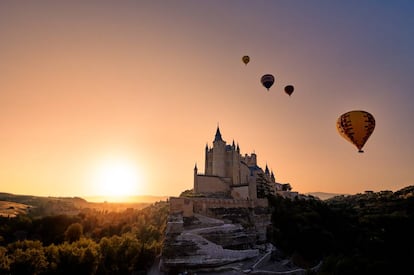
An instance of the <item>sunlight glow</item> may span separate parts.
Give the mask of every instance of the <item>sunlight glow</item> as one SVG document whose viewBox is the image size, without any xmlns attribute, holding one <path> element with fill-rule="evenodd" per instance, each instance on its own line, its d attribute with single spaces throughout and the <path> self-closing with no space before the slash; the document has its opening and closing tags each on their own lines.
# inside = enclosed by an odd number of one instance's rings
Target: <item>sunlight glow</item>
<svg viewBox="0 0 414 275">
<path fill-rule="evenodd" d="M 138 191 L 142 182 L 141 176 L 137 167 L 133 163 L 126 160 L 115 159 L 111 160 L 108 160 L 101 162 L 95 171 L 94 176 L 94 184 L 96 191 L 99 195 L 117 198 L 138 195 Z"/>
</svg>

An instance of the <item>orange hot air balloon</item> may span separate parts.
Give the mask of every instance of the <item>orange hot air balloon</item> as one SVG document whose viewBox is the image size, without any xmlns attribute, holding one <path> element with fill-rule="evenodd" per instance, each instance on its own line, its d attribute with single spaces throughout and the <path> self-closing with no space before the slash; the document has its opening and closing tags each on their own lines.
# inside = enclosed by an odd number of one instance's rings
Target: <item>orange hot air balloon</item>
<svg viewBox="0 0 414 275">
<path fill-rule="evenodd" d="M 291 95 L 292 94 L 294 90 L 294 86 L 292 85 L 288 85 L 284 87 L 284 89 L 285 93 L 287 93 L 290 97 Z"/>
<path fill-rule="evenodd" d="M 358 148 L 359 154 L 364 152 L 362 149 L 366 142 L 373 132 L 376 124 L 373 115 L 365 111 L 358 110 L 354 110 L 343 114 L 339 117 L 336 124 L 339 134 Z"/>
<path fill-rule="evenodd" d="M 245 65 L 247 65 L 249 63 L 250 59 L 250 57 L 246 55 L 242 57 L 242 60 Z"/>
<path fill-rule="evenodd" d="M 269 90 L 269 89 L 274 83 L 274 76 L 270 74 L 266 74 L 261 77 L 261 82 L 263 86 Z"/>
</svg>

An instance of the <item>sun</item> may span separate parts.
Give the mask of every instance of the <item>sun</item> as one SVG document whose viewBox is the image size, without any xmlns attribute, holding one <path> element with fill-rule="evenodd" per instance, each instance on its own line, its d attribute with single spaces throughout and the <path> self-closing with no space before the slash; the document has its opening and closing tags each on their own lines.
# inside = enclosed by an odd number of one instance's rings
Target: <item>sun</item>
<svg viewBox="0 0 414 275">
<path fill-rule="evenodd" d="M 111 159 L 103 161 L 96 167 L 94 175 L 94 185 L 97 193 L 102 196 L 121 198 L 124 197 L 138 195 L 138 192 L 142 184 L 142 180 L 137 166 L 131 161 L 120 159 Z"/>
</svg>

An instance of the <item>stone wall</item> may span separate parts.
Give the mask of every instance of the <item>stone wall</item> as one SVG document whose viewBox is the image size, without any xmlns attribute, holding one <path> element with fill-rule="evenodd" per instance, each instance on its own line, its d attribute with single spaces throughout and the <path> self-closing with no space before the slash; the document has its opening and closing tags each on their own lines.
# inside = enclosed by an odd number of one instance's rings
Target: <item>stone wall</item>
<svg viewBox="0 0 414 275">
<path fill-rule="evenodd" d="M 245 186 L 232 186 L 231 196 L 236 199 L 247 199 L 249 196 L 249 186 L 247 185 L 243 185 Z"/>
<path fill-rule="evenodd" d="M 229 192 L 230 190 L 230 179 L 228 179 L 226 183 L 225 178 L 221 178 L 216 176 L 197 175 L 197 190 L 194 191 L 197 193 L 218 193 Z"/>
<path fill-rule="evenodd" d="M 189 198 L 170 197 L 169 199 L 170 203 L 170 210 L 169 212 L 171 216 L 171 214 L 175 214 L 182 213 L 182 216 L 188 217 L 193 216 L 193 200 Z"/>
<path fill-rule="evenodd" d="M 184 217 L 189 217 L 196 213 L 207 215 L 210 213 L 209 209 L 216 208 L 258 208 L 256 207 L 266 208 L 268 207 L 268 203 L 267 199 L 258 199 L 254 200 L 236 199 L 197 198 L 188 198 L 170 197 L 170 213 L 177 213 L 182 212 Z"/>
</svg>

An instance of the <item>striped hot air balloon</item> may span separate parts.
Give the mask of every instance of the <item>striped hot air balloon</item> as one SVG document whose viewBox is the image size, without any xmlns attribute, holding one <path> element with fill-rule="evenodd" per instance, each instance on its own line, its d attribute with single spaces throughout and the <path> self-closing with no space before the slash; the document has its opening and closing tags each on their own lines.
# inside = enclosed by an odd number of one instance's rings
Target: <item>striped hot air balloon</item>
<svg viewBox="0 0 414 275">
<path fill-rule="evenodd" d="M 350 142 L 355 145 L 360 153 L 364 152 L 362 149 L 365 144 L 373 132 L 376 124 L 375 120 L 372 114 L 365 111 L 358 110 L 354 110 L 343 114 L 338 118 L 336 123 L 337 129 L 340 135 Z"/>
<path fill-rule="evenodd" d="M 275 80 L 273 75 L 269 74 L 266 74 L 261 77 L 261 82 L 263 86 L 269 90 L 270 87 L 274 84 L 274 80 Z"/>
</svg>

